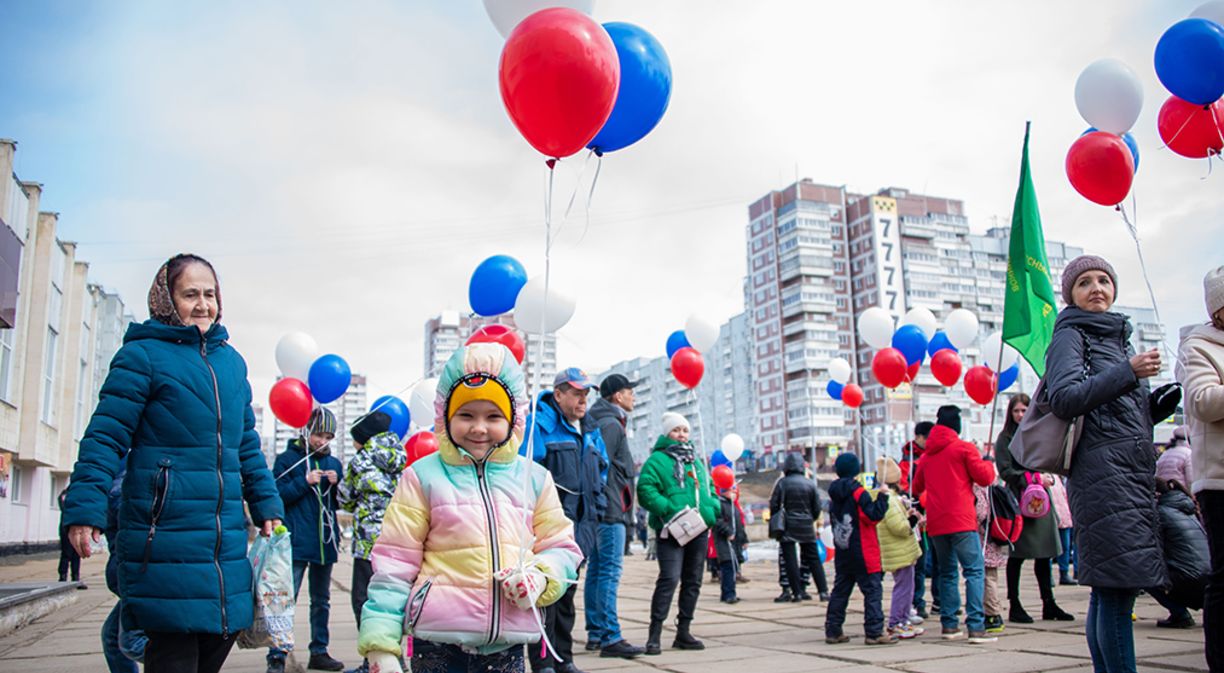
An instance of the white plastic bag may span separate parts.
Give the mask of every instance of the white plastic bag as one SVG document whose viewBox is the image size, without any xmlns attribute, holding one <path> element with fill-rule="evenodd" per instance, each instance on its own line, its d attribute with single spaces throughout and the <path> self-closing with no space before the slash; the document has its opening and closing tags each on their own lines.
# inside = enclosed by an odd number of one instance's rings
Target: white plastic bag
<svg viewBox="0 0 1224 673">
<path fill-rule="evenodd" d="M 287 527 L 279 526 L 270 537 L 257 536 L 247 553 L 253 569 L 254 619 L 252 625 L 238 634 L 237 643 L 240 648 L 247 649 L 271 647 L 283 652 L 290 652 L 294 646 L 294 593 L 291 540 Z"/>
</svg>

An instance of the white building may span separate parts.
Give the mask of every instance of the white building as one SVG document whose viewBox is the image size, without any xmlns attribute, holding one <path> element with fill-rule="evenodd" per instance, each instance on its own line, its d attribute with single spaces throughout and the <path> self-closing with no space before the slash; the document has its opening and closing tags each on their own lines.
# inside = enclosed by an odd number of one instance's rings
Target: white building
<svg viewBox="0 0 1224 673">
<path fill-rule="evenodd" d="M 424 367 L 427 377 L 436 376 L 446 362 L 471 335 L 482 326 L 490 324 L 501 324 L 517 330 L 511 313 L 490 317 L 482 317 L 451 310 L 446 310 L 426 321 L 424 333 Z M 539 384 L 546 388 L 550 387 L 558 369 L 556 355 L 556 335 L 551 334 L 541 337 L 519 331 L 520 336 L 524 337 L 526 355 L 523 365 L 524 373 L 529 389 L 535 390 Z M 537 369 L 534 365 L 541 344 L 543 348 L 542 366 Z"/>
</svg>

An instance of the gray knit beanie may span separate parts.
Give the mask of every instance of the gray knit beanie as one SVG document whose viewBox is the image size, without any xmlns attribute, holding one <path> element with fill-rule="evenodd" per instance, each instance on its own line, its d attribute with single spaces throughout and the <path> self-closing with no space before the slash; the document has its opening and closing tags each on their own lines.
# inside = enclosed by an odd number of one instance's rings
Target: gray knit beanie
<svg viewBox="0 0 1224 673">
<path fill-rule="evenodd" d="M 1209 316 L 1213 318 L 1217 312 L 1224 308 L 1224 265 L 1207 273 L 1204 279 L 1205 301 Z"/>
<path fill-rule="evenodd" d="M 1073 306 L 1074 302 L 1072 292 L 1074 284 L 1078 277 L 1088 271 L 1102 271 L 1109 275 L 1116 291 L 1113 298 L 1117 299 L 1117 276 L 1112 266 L 1103 258 L 1093 255 L 1081 255 L 1067 264 L 1062 275 L 1062 294 L 1066 305 Z"/>
</svg>

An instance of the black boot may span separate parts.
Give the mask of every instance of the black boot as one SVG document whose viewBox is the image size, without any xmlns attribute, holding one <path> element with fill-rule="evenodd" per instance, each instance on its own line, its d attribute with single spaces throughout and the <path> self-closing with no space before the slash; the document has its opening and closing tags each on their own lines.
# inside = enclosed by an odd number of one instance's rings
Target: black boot
<svg viewBox="0 0 1224 673">
<path fill-rule="evenodd" d="M 705 647 L 703 642 L 693 637 L 690 631 L 691 620 L 681 620 L 677 622 L 677 632 L 673 644 L 673 648 L 684 650 L 704 650 Z"/>
<path fill-rule="evenodd" d="M 657 655 L 661 654 L 661 638 L 662 622 L 651 620 L 649 627 L 648 638 L 645 644 L 645 655 Z"/>
<path fill-rule="evenodd" d="M 1069 573 L 1065 571 L 1060 572 L 1059 580 L 1059 584 L 1065 586 L 1075 586 L 1079 584 L 1075 579 L 1071 577 Z"/>
<path fill-rule="evenodd" d="M 1060 608 L 1053 599 L 1043 601 L 1042 619 L 1049 621 L 1074 621 L 1075 617 Z"/>
<path fill-rule="evenodd" d="M 774 600 L 775 603 L 788 603 L 793 601 L 791 593 L 788 589 L 783 589 L 781 594 L 776 598 Z"/>
<path fill-rule="evenodd" d="M 1009 621 L 1013 623 L 1026 624 L 1030 624 L 1034 622 L 1033 618 L 1026 612 L 1018 599 L 1010 599 Z"/>
</svg>

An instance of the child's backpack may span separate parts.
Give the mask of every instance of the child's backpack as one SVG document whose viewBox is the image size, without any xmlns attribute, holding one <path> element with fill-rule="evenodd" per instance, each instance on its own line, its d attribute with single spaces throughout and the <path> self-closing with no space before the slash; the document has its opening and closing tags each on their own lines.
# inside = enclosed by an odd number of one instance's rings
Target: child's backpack
<svg viewBox="0 0 1224 673">
<path fill-rule="evenodd" d="M 1042 474 L 1030 472 L 1025 474 L 1028 485 L 1022 493 L 1020 500 L 1020 510 L 1024 517 L 1033 518 L 1041 518 L 1047 515 L 1050 509 L 1050 499 L 1049 494 L 1044 485 Z"/>
<path fill-rule="evenodd" d="M 1023 518 L 1020 514 L 1019 504 L 1009 488 L 1002 485 L 996 484 L 989 487 L 989 495 L 991 511 L 987 527 L 989 539 L 997 544 L 1013 545 L 1019 540 L 1023 527 Z"/>
</svg>

